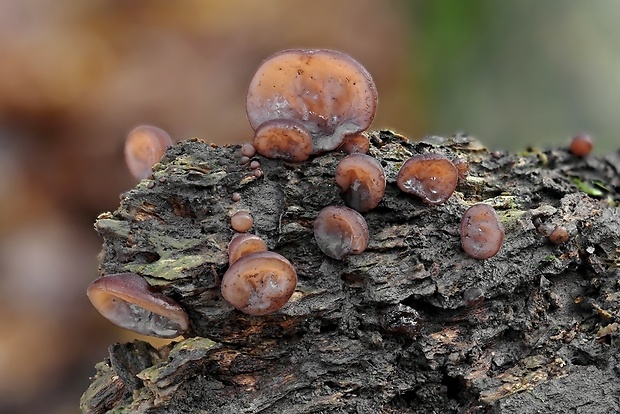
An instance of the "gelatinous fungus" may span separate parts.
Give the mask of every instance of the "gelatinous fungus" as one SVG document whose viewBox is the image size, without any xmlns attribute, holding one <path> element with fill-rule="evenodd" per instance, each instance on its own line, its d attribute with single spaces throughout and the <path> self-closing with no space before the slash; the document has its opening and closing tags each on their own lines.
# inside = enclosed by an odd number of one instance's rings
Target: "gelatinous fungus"
<svg viewBox="0 0 620 414">
<path fill-rule="evenodd" d="M 461 245 L 466 253 L 470 256 L 477 259 L 487 259 L 497 254 L 500 249 L 504 239 L 504 230 L 494 209 L 489 205 L 482 203 L 472 206 L 464 212 L 460 226 Z"/>
<path fill-rule="evenodd" d="M 337 149 L 342 152 L 349 154 L 358 153 L 367 154 L 370 148 L 370 143 L 368 138 L 362 133 L 357 134 L 349 135 L 345 137 L 341 145 Z"/>
<path fill-rule="evenodd" d="M 555 226 L 548 236 L 549 241 L 554 244 L 557 245 L 564 243 L 569 240 L 569 234 L 567 230 L 564 226 Z"/>
<path fill-rule="evenodd" d="M 456 158 L 458 159 L 452 160 L 452 162 L 457 169 L 458 177 L 461 180 L 465 180 L 467 177 L 469 173 L 469 164 L 465 159 L 461 158 Z"/>
<path fill-rule="evenodd" d="M 459 176 L 458 171 L 454 164 L 446 157 L 440 154 L 420 154 L 412 157 L 403 164 L 397 175 L 397 185 L 403 192 L 416 195 L 429 204 L 441 204 L 448 200 L 456 188 Z"/>
<path fill-rule="evenodd" d="M 265 251 L 268 251 L 266 244 L 263 239 L 256 235 L 247 233 L 234 235 L 228 246 L 229 264 L 231 265 L 239 258 L 248 254 Z"/>
<path fill-rule="evenodd" d="M 250 143 L 246 143 L 241 146 L 240 152 L 242 156 L 248 157 L 252 157 L 255 155 L 256 151 L 255 147 Z"/>
<path fill-rule="evenodd" d="M 87 294 L 94 307 L 106 318 L 120 327 L 145 335 L 166 338 L 174 338 L 186 332 L 189 326 L 188 315 L 175 301 L 152 288 L 145 279 L 135 273 L 122 273 L 104 276 L 92 282 L 88 288 Z"/>
<path fill-rule="evenodd" d="M 569 149 L 571 153 L 579 157 L 584 157 L 590 154 L 592 150 L 593 146 L 593 142 L 591 136 L 587 134 L 579 134 L 572 138 Z"/>
<path fill-rule="evenodd" d="M 294 120 L 280 119 L 267 121 L 262 124 L 256 129 L 253 142 L 257 152 L 265 157 L 275 159 L 280 159 L 291 162 L 297 162 L 306 161 L 312 152 L 313 145 L 311 136 L 304 126 Z"/>
<path fill-rule="evenodd" d="M 246 110 L 250 124 L 255 130 L 265 122 L 276 119 L 286 119 L 299 121 L 309 132 L 313 141 L 313 153 L 329 151 L 338 147 L 346 136 L 366 130 L 373 120 L 377 104 L 377 90 L 371 76 L 363 66 L 351 57 L 341 52 L 323 49 L 292 49 L 279 52 L 266 59 L 258 69 L 249 86 L 246 104 Z"/>
<path fill-rule="evenodd" d="M 224 299 L 237 309 L 247 314 L 254 315 L 264 315 L 274 312 L 284 306 L 288 301 L 295 289 L 297 281 L 297 274 L 291 263 L 284 257 L 274 252 L 258 252 L 242 256 L 231 265 L 222 278 L 221 291 Z"/>
<path fill-rule="evenodd" d="M 134 128 L 128 135 L 125 142 L 124 153 L 126 163 L 130 172 L 136 179 L 141 180 L 151 176 L 153 165 L 159 161 L 167 148 L 173 144 L 171 137 L 167 132 L 157 127 L 144 125 Z"/>
<path fill-rule="evenodd" d="M 360 212 L 366 212 L 376 207 L 381 200 L 385 192 L 386 184 L 386 180 L 384 171 L 380 163 L 373 157 L 363 154 L 352 154 L 343 158 L 339 163 L 337 167 L 335 176 L 336 182 L 343 192 L 343 198 L 348 206 Z"/>
<path fill-rule="evenodd" d="M 314 222 L 314 236 L 318 246 L 323 253 L 330 257 L 341 261 L 346 256 L 352 254 L 360 254 L 366 249 L 369 239 L 369 234 L 367 225 L 365 219 L 356 211 L 348 207 L 334 206 L 328 206 L 321 210 Z"/>
<path fill-rule="evenodd" d="M 237 211 L 231 218 L 231 226 L 235 231 L 243 233 L 248 231 L 253 225 L 253 217 L 249 212 L 245 211 Z"/>
</svg>

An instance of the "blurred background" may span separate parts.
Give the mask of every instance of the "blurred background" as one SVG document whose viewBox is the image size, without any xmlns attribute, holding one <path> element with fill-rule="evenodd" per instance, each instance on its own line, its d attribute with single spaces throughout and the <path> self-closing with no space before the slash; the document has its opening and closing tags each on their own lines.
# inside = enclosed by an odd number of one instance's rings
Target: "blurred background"
<svg viewBox="0 0 620 414">
<path fill-rule="evenodd" d="M 448 135 L 461 130 L 475 136 L 492 148 L 521 149 L 527 146 L 566 145 L 572 135 L 586 130 L 595 138 L 595 152 L 602 153 L 620 147 L 620 24 L 620 2 L 609 0 L 590 2 L 562 0 L 535 1 L 457 0 L 420 1 L 324 0 L 135 1 L 0 0 L 0 413 L 78 413 L 78 398 L 88 385 L 96 362 L 104 359 L 109 343 L 131 340 L 133 335 L 116 329 L 93 310 L 84 294 L 87 286 L 97 275 L 97 256 L 101 243 L 91 224 L 99 213 L 117 208 L 119 194 L 135 184 L 124 165 L 122 151 L 125 134 L 138 124 L 152 124 L 167 130 L 176 141 L 195 136 L 220 144 L 249 141 L 252 133 L 243 110 L 246 88 L 259 62 L 276 51 L 291 47 L 331 48 L 343 51 L 358 59 L 374 77 L 379 93 L 379 109 L 372 128 L 391 128 L 415 140 L 430 134 Z"/>
</svg>

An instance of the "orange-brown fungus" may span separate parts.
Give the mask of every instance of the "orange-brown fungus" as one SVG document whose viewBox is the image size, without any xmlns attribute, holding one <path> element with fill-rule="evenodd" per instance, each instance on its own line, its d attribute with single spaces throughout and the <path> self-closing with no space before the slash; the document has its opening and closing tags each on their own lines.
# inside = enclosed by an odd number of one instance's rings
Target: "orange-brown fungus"
<svg viewBox="0 0 620 414">
<path fill-rule="evenodd" d="M 441 204 L 448 200 L 456 188 L 458 181 L 458 173 L 457 169 L 451 161 L 445 156 L 438 154 L 420 154 L 412 157 L 405 162 L 399 171 L 397 178 L 397 185 L 404 192 L 416 195 L 429 204 Z"/>
<path fill-rule="evenodd" d="M 358 153 L 367 154 L 370 148 L 370 143 L 368 138 L 362 133 L 357 134 L 349 135 L 345 137 L 342 143 L 338 148 L 339 151 L 349 154 Z"/>
<path fill-rule="evenodd" d="M 231 218 L 231 226 L 235 231 L 243 233 L 248 231 L 253 225 L 253 217 L 249 212 L 245 211 L 237 211 Z"/>
<path fill-rule="evenodd" d="M 336 182 L 343 191 L 343 198 L 348 206 L 360 212 L 366 212 L 376 207 L 381 200 L 385 192 L 386 184 L 386 180 L 384 171 L 380 163 L 373 157 L 363 154 L 352 154 L 343 158 L 339 163 L 336 169 Z"/>
<path fill-rule="evenodd" d="M 253 142 L 257 152 L 265 157 L 275 159 L 281 159 L 291 162 L 298 162 L 305 161 L 311 155 L 313 146 L 311 137 L 308 131 L 299 123 L 292 120 L 280 119 L 265 122 L 256 129 Z"/>
<path fill-rule="evenodd" d="M 377 92 L 374 82 L 366 69 L 358 62 L 344 53 L 331 50 L 314 50 L 292 49 L 279 52 L 266 59 L 259 68 L 250 83 L 246 103 L 246 110 L 250 124 L 255 130 L 265 122 L 277 119 L 295 120 L 300 123 L 309 131 L 313 141 L 313 153 L 329 151 L 339 147 L 345 136 L 366 130 L 373 120 L 377 104 Z"/>
<path fill-rule="evenodd" d="M 267 251 L 267 247 L 263 239 L 256 235 L 247 233 L 234 235 L 228 246 L 229 264 L 231 265 L 239 258 L 248 254 L 258 252 Z"/>
<path fill-rule="evenodd" d="M 481 203 L 471 206 L 463 215 L 460 227 L 461 243 L 464 251 L 470 256 L 477 259 L 487 259 L 497 254 L 500 249 L 504 239 L 504 230 L 494 209 L 490 206 L 486 204 Z"/>
<path fill-rule="evenodd" d="M 593 143 L 592 139 L 590 135 L 584 134 L 580 134 L 572 138 L 570 146 L 570 152 L 575 155 L 579 157 L 584 157 L 590 154 L 593 147 Z"/>
<path fill-rule="evenodd" d="M 569 240 L 569 234 L 567 230 L 564 226 L 555 226 L 553 230 L 549 233 L 548 238 L 550 242 L 556 245 L 558 245 L 564 243 Z"/>
<path fill-rule="evenodd" d="M 125 160 L 130 172 L 136 179 L 141 180 L 150 176 L 152 172 L 152 167 L 160 160 L 164 153 L 166 148 L 173 144 L 172 140 L 169 134 L 160 128 L 144 125 L 146 126 L 138 126 L 129 133 L 126 139 L 124 150 Z"/>
<path fill-rule="evenodd" d="M 297 274 L 291 263 L 285 257 L 273 252 L 259 252 L 246 255 L 235 261 L 229 268 L 222 278 L 221 291 L 224 299 L 237 309 L 247 314 L 254 315 L 265 315 L 276 311 L 285 305 L 295 290 L 297 281 Z"/>
<path fill-rule="evenodd" d="M 365 219 L 356 211 L 347 207 L 329 206 L 321 210 L 314 222 L 314 235 L 318 246 L 323 253 L 330 257 L 341 261 L 346 256 L 352 254 L 360 254 L 365 250 L 368 244 L 369 238 L 368 228 Z"/>
</svg>

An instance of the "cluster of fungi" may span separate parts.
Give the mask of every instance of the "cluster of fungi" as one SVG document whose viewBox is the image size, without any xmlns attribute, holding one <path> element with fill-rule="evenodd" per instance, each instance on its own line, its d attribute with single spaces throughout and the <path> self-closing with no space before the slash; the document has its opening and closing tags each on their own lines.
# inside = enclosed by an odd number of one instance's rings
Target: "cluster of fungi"
<svg viewBox="0 0 620 414">
<path fill-rule="evenodd" d="M 337 166 L 334 181 L 340 187 L 344 206 L 326 205 L 313 221 L 314 239 L 319 249 L 331 259 L 340 260 L 363 253 L 368 245 L 370 237 L 364 214 L 379 206 L 386 190 L 386 174 L 380 162 L 368 154 L 370 143 L 365 132 L 373 120 L 377 105 L 377 91 L 371 76 L 363 66 L 348 55 L 332 50 L 295 50 L 280 51 L 264 61 L 250 82 L 246 104 L 247 115 L 254 132 L 253 141 L 241 146 L 239 163 L 250 167 L 257 178 L 263 177 L 263 172 L 256 155 L 298 165 L 313 157 L 333 150 L 346 153 Z M 248 233 L 254 225 L 251 212 L 237 211 L 231 218 L 231 226 L 236 233 L 228 245 L 229 266 L 221 281 L 221 296 L 241 312 L 251 315 L 265 315 L 281 309 L 296 291 L 297 277 L 294 265 L 282 255 L 268 250 L 267 243 L 257 235 Z M 88 297 L 99 312 L 115 324 L 142 334 L 170 338 L 186 333 L 189 329 L 188 317 L 182 307 L 150 286 L 141 276 L 133 273 L 104 275 L 88 287 Z M 414 197 L 430 207 L 445 203 L 468 174 L 469 164 L 463 159 L 451 159 L 441 153 L 414 154 L 402 164 L 395 181 L 401 192 Z M 504 240 L 504 229 L 493 206 L 483 203 L 471 205 L 463 214 L 459 230 L 462 250 L 474 259 L 489 259 L 498 253 Z M 167 133 L 159 128 L 144 126 L 131 131 L 126 141 L 125 154 L 127 165 L 136 179 L 146 179 L 172 141 Z M 583 135 L 574 139 L 570 149 L 576 156 L 585 156 L 591 149 L 590 137 Z M 565 228 L 559 226 L 545 232 L 551 243 L 564 243 L 569 237 Z M 484 297 L 483 292 L 473 288 L 464 292 L 465 303 L 476 304 Z M 240 194 L 232 193 L 231 201 L 240 202 Z"/>
</svg>

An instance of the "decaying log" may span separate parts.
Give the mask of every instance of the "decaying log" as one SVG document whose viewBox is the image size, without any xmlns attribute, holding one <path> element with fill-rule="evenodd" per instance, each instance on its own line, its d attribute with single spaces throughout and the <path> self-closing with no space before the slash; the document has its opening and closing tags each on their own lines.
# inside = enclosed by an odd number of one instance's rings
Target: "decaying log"
<svg viewBox="0 0 620 414">
<path fill-rule="evenodd" d="M 256 178 L 248 166 L 239 165 L 239 146 L 219 147 L 194 139 L 174 145 L 154 168 L 154 180 L 145 180 L 124 195 L 117 211 L 100 215 L 95 227 L 104 240 L 99 273 L 137 272 L 187 309 L 192 327 L 186 339 L 157 350 L 142 342 L 111 345 L 109 359 L 97 365 L 97 374 L 80 402 L 84 413 L 124 412 L 139 413 L 499 413 L 620 412 L 619 310 L 620 306 L 620 152 L 603 157 L 576 158 L 563 149 L 515 153 L 490 152 L 474 140 L 460 135 L 447 139 L 433 137 L 415 144 L 388 131 L 371 132 L 371 155 L 379 159 L 385 170 L 389 187 L 379 207 L 365 214 L 372 238 L 365 253 L 338 261 L 323 256 L 313 239 L 312 222 L 321 207 L 343 204 L 333 173 L 343 154 L 329 153 L 297 165 L 258 157 L 265 176 Z M 218 285 L 228 265 L 226 249 L 231 236 L 230 215 L 239 210 L 249 210 L 254 216 L 253 232 L 264 238 L 269 248 L 289 258 L 299 274 L 298 288 L 286 308 L 270 316 L 250 317 L 235 310 L 222 299 Z M 469 161 L 470 173 L 446 204 L 430 207 L 399 191 L 394 181 L 401 164 L 412 154 L 434 152 Z M 483 201 L 494 206 L 507 232 L 500 254 L 484 261 L 470 258 L 461 250 L 458 229 L 462 214 L 469 205 Z M 566 227 L 571 239 L 560 245 L 551 244 L 544 233 L 557 224 Z M 482 294 L 484 300 L 464 300 L 464 291 Z M 233 191 L 241 194 L 240 202 L 231 201 Z"/>
</svg>

